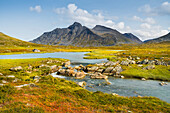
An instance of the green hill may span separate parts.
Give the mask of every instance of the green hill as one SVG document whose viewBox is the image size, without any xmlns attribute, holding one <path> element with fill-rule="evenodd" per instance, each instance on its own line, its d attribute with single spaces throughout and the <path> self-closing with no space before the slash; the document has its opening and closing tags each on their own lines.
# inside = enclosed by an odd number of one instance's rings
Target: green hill
<svg viewBox="0 0 170 113">
<path fill-rule="evenodd" d="M 20 40 L 9 36 L 4 34 L 5 33 L 0 32 L 0 46 L 3 47 L 1 46 L 9 47 L 13 47 L 13 46 L 17 47 L 21 47 L 36 46 L 40 46 L 40 44 L 37 44 L 33 43 Z"/>
</svg>

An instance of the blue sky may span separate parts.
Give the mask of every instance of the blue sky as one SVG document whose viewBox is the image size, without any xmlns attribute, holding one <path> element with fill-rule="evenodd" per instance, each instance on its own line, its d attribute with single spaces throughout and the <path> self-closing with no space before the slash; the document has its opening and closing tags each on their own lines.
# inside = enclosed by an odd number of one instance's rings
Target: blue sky
<svg viewBox="0 0 170 113">
<path fill-rule="evenodd" d="M 36 38 L 45 32 L 50 31 L 56 28 L 60 28 L 67 27 L 76 21 L 81 23 L 81 24 L 91 28 L 98 24 L 102 25 L 116 29 L 122 33 L 129 32 L 134 34 L 143 40 L 154 38 L 167 34 L 170 30 L 170 0 L 0 0 L 0 31 L 8 35 L 27 41 L 31 40 Z"/>
</svg>

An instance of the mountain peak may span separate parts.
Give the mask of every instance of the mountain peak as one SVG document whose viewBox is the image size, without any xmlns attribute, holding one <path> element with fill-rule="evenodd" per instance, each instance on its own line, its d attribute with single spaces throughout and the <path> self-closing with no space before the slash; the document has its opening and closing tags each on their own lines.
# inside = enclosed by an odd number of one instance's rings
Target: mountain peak
<svg viewBox="0 0 170 113">
<path fill-rule="evenodd" d="M 137 43 L 142 43 L 142 42 L 138 37 L 131 33 L 124 33 L 123 35 L 128 38 L 132 40 Z"/>
<path fill-rule="evenodd" d="M 100 25 L 96 25 L 92 30 L 97 31 L 109 31 L 107 32 L 113 31 L 113 29 Z"/>
<path fill-rule="evenodd" d="M 72 29 L 74 28 L 77 27 L 79 28 L 83 26 L 78 22 L 75 22 L 67 28 Z"/>
</svg>

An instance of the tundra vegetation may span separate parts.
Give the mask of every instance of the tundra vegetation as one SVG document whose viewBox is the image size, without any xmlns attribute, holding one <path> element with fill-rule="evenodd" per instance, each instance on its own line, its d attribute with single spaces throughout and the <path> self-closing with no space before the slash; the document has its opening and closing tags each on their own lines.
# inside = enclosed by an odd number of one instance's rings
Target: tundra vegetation
<svg viewBox="0 0 170 113">
<path fill-rule="evenodd" d="M 4 85 L 0 86 L 0 107 L 1 105 L 0 111 L 3 112 L 21 112 L 19 113 L 28 112 L 70 112 L 74 113 L 85 112 L 166 112 L 170 112 L 170 104 L 159 99 L 155 97 L 129 97 L 117 96 L 110 94 L 106 94 L 99 91 L 95 92 L 91 92 L 84 89 L 75 83 L 74 82 L 59 78 L 55 78 L 48 74 L 54 69 L 54 64 L 56 69 L 67 62 L 68 60 L 53 58 L 40 58 L 38 59 L 13 59 L 5 60 L 1 59 L 0 62 L 1 81 Z M 29 84 L 22 87 L 17 87 L 24 84 Z"/>
</svg>

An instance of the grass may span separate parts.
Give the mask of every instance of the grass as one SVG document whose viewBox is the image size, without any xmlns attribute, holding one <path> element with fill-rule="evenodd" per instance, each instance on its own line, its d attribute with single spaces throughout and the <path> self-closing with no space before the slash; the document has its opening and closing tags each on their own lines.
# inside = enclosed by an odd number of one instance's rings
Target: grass
<svg viewBox="0 0 170 113">
<path fill-rule="evenodd" d="M 50 69 L 48 67 L 36 68 L 42 64 L 46 64 L 50 66 L 53 65 L 61 65 L 62 62 L 68 61 L 68 60 L 56 58 L 37 58 L 35 59 L 0 59 L 0 73 L 3 73 L 3 75 L 14 75 L 18 78 L 24 80 L 29 80 L 34 76 L 38 75 L 40 76 L 50 72 Z M 17 67 L 15 66 L 19 66 L 23 67 L 23 70 L 19 71 L 10 71 L 9 69 L 13 67 Z M 32 69 L 28 69 L 29 65 L 33 66 L 32 67 Z M 47 63 L 48 61 L 52 61 L 52 63 Z M 58 61 L 57 63 L 53 63 L 53 61 Z M 34 71 L 32 70 L 36 69 L 39 71 Z M 0 79 L 2 79 L 5 77 L 1 77 L 0 75 Z M 29 71 L 32 73 L 27 73 L 27 71 Z M 4 78 L 7 79 L 9 78 Z"/>
<path fill-rule="evenodd" d="M 1 103 L 0 103 L 2 107 L 0 109 L 1 112 L 14 112 L 12 113 L 19 112 L 37 112 L 35 113 L 42 112 L 68 112 L 73 113 L 86 112 L 90 113 L 99 112 L 126 112 L 130 111 L 135 112 L 146 112 L 155 113 L 162 112 L 166 113 L 169 112 L 170 104 L 167 103 L 157 98 L 153 97 L 143 97 L 139 98 L 137 97 L 133 97 L 127 98 L 129 97 L 114 96 L 110 94 L 106 94 L 98 91 L 99 92 L 90 92 L 80 87 L 76 84 L 73 82 L 62 79 L 56 78 L 51 77 L 53 76 L 46 76 L 41 78 L 40 82 L 36 84 L 39 87 L 25 87 L 21 89 L 19 89 L 13 88 L 10 84 L 2 87 L 0 87 L 0 90 L 1 94 L 6 94 L 6 97 L 4 97 L 0 98 L 0 100 L 6 100 Z M 8 91 L 13 91 L 8 93 L 7 94 Z"/>
<path fill-rule="evenodd" d="M 123 66 L 121 67 L 125 70 L 121 72 L 121 74 L 128 78 L 143 78 L 156 80 L 169 81 L 170 81 L 170 66 L 166 66 L 158 65 L 155 66 L 155 69 L 148 70 L 142 69 L 144 67 L 138 67 L 138 66 L 134 64 L 130 66 Z M 147 66 L 146 64 L 145 67 Z"/>
<path fill-rule="evenodd" d="M 4 86 L 0 86 L 0 112 L 9 113 L 7 112 L 18 113 L 29 112 L 33 113 L 54 112 L 65 112 L 76 113 L 85 112 L 92 113 L 97 112 L 95 113 L 112 112 L 146 112 L 155 113 L 162 112 L 166 113 L 170 112 L 170 104 L 159 99 L 154 97 L 130 97 L 114 96 L 110 94 L 106 94 L 99 91 L 97 92 L 91 92 L 78 86 L 77 84 L 71 81 L 65 80 L 66 79 L 55 78 L 51 76 L 41 75 L 41 78 L 38 83 L 35 83 L 36 87 L 26 86 L 22 88 L 17 88 L 13 87 L 22 84 L 35 82 L 33 81 L 25 81 L 25 78 L 15 84 L 11 80 L 4 79 L 9 82 Z M 16 66 L 22 66 L 26 70 L 29 63 L 35 68 L 42 64 L 55 65 L 53 64 L 60 65 L 62 64 L 60 63 L 68 60 L 53 58 L 40 58 L 36 59 L 10 59 L 6 60 L 0 59 L 0 70 L 4 75 L 9 74 L 14 74 L 18 78 L 25 76 L 26 72 L 25 71 L 21 72 L 9 72 L 9 68 Z M 29 80 L 32 74 L 35 76 L 40 74 L 35 72 L 30 75 L 29 76 Z M 57 63 L 51 62 L 53 63 L 46 63 L 49 61 L 61 61 Z M 49 70 L 46 68 L 44 68 L 44 72 Z M 1 80 L 4 80 L 2 77 Z"/>
<path fill-rule="evenodd" d="M 87 56 L 83 58 L 88 59 L 102 59 L 107 58 L 107 59 L 111 58 L 116 57 L 115 54 L 116 53 L 119 51 L 105 50 L 97 50 L 93 51 L 89 53 L 85 54 Z"/>
</svg>

